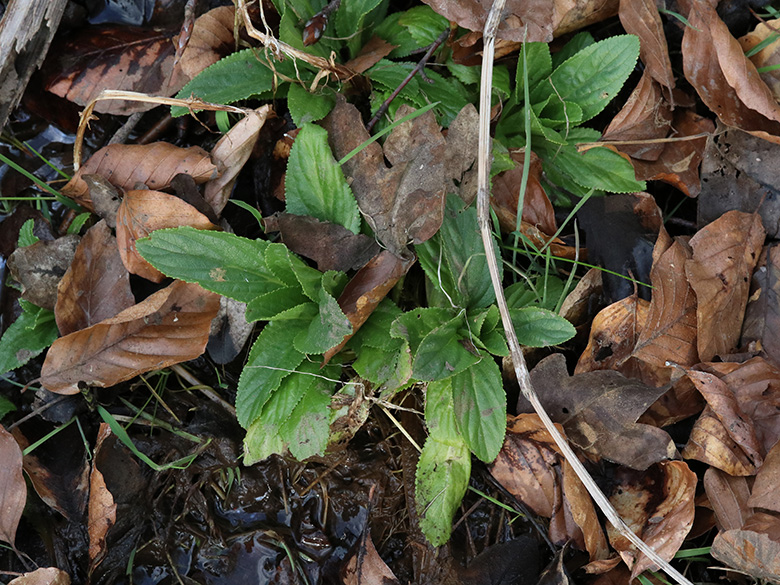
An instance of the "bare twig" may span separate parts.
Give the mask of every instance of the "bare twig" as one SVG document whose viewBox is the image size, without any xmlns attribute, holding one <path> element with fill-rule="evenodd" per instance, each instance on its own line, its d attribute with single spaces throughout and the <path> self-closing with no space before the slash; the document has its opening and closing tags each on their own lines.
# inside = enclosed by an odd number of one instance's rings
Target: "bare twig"
<svg viewBox="0 0 780 585">
<path fill-rule="evenodd" d="M 495 47 L 495 35 L 506 0 L 494 0 L 484 26 L 483 39 L 484 43 L 480 98 L 479 143 L 478 158 L 478 191 L 477 200 L 478 220 L 490 274 L 507 338 L 518 383 L 523 394 L 529 401 L 558 447 L 609 522 L 638 549 L 680 585 L 693 584 L 640 539 L 624 522 L 584 467 L 568 443 L 557 429 L 546 412 L 532 386 L 529 373 L 509 313 L 498 268 L 491 229 L 489 210 L 489 177 L 490 139 L 489 132 L 493 62 Z"/>
<path fill-rule="evenodd" d="M 436 40 L 428 49 L 423 58 L 419 61 L 415 67 L 399 85 L 380 107 L 366 126 L 369 134 L 373 127 L 381 118 L 386 112 L 392 102 L 417 73 L 422 74 L 424 68 L 428 61 L 436 50 L 450 34 L 450 29 L 445 29 Z"/>
</svg>

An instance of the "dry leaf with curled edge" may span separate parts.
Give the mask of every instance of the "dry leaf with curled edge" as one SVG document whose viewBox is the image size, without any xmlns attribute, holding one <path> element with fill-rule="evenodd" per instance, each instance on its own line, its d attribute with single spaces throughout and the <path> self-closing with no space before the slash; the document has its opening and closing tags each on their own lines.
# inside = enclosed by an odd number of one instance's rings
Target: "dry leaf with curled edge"
<svg viewBox="0 0 780 585">
<path fill-rule="evenodd" d="M 137 184 L 141 183 L 153 190 L 161 190 L 167 188 L 175 176 L 181 173 L 189 175 L 199 184 L 218 177 L 218 172 L 208 153 L 196 146 L 181 148 L 165 142 L 158 142 L 148 145 L 134 145 L 114 144 L 102 148 L 95 153 L 83 164 L 72 178 L 61 190 L 62 194 L 73 199 L 91 211 L 93 207 L 89 194 L 89 189 L 82 176 L 88 174 L 96 174 L 108 179 L 111 184 L 126 191 L 135 189 Z"/>
<path fill-rule="evenodd" d="M 669 461 L 660 463 L 644 472 L 620 469 L 616 473 L 616 484 L 609 499 L 625 523 L 665 560 L 670 561 L 680 548 L 693 523 L 695 506 L 694 502 L 697 478 L 683 461 Z M 608 523 L 607 532 L 611 543 L 632 570 L 630 581 L 646 570 L 655 568 L 653 563 L 642 553 L 637 554 L 636 548 Z"/>
<path fill-rule="evenodd" d="M 565 357 L 561 354 L 553 354 L 540 362 L 530 373 L 532 383 L 544 407 L 553 421 L 562 424 L 570 441 L 592 455 L 602 457 L 637 470 L 646 469 L 654 463 L 675 457 L 676 449 L 670 436 L 662 429 L 635 422 L 652 403 L 665 392 L 665 388 L 652 388 L 636 380 L 629 379 L 617 372 L 608 370 L 590 372 L 568 376 Z M 532 408 L 522 396 L 518 401 L 518 412 L 529 412 Z"/>
<path fill-rule="evenodd" d="M 763 513 L 755 513 L 746 523 L 742 529 L 721 531 L 716 536 L 712 544 L 711 553 L 713 557 L 736 569 L 740 570 L 757 579 L 763 579 L 773 583 L 780 583 L 780 518 L 776 515 L 771 515 Z"/>
<path fill-rule="evenodd" d="M 130 287 L 129 274 L 123 265 L 117 248 L 116 239 L 104 220 L 91 227 L 84 236 L 76 249 L 74 258 L 59 284 L 56 304 L 54 308 L 57 326 L 62 336 L 90 326 L 113 316 L 136 303 Z"/>
<path fill-rule="evenodd" d="M 0 540 L 14 545 L 17 528 L 25 506 L 27 494 L 27 487 L 23 475 L 23 462 L 22 451 L 15 439 L 4 427 L 0 426 L 0 471 L 0 521 Z"/>
<path fill-rule="evenodd" d="M 141 191 L 127 191 L 117 212 L 117 243 L 122 262 L 130 273 L 136 274 L 154 282 L 161 282 L 166 276 L 151 266 L 138 252 L 135 245 L 136 240 L 146 237 L 155 230 L 186 225 L 199 229 L 218 230 L 219 227 L 211 223 L 207 217 L 190 204 L 175 196 L 158 191 L 145 190 Z"/>
<path fill-rule="evenodd" d="M 717 355 L 727 355 L 736 348 L 742 326 L 752 273 L 764 242 L 765 233 L 760 216 L 736 211 L 730 211 L 703 228 L 690 241 L 693 257 L 685 262 L 685 273 L 697 297 L 698 351 L 701 361 L 709 361 Z"/>
<path fill-rule="evenodd" d="M 211 323 L 219 308 L 219 295 L 204 290 L 197 285 L 176 281 L 164 289 L 155 293 L 142 302 L 121 312 L 115 317 L 57 339 L 49 350 L 41 371 L 41 384 L 50 391 L 62 394 L 74 394 L 79 392 L 79 384 L 109 387 L 148 371 L 159 369 L 197 357 L 203 353 L 207 342 Z"/>
</svg>

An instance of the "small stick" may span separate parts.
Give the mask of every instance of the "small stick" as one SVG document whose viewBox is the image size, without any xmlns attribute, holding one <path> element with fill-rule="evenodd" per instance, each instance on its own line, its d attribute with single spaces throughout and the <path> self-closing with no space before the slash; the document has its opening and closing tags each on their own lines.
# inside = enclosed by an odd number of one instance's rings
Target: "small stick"
<svg viewBox="0 0 780 585">
<path fill-rule="evenodd" d="M 485 22 L 483 33 L 484 48 L 480 91 L 477 212 L 479 225 L 492 282 L 505 331 L 518 383 L 524 396 L 530 403 L 560 450 L 609 522 L 638 549 L 680 585 L 693 585 L 689 580 L 662 558 L 627 526 L 580 461 L 566 440 L 554 425 L 532 386 L 528 369 L 511 320 L 498 269 L 491 228 L 489 209 L 490 111 L 495 36 L 506 0 L 494 0 Z"/>
<path fill-rule="evenodd" d="M 404 88 L 418 72 L 422 75 L 422 71 L 429 60 L 435 51 L 446 39 L 450 33 L 450 29 L 445 29 L 429 48 L 423 57 L 414 68 L 379 108 L 376 113 L 368 123 L 366 128 L 370 134 L 373 127 L 386 112 L 392 102 L 400 93 Z"/>
</svg>

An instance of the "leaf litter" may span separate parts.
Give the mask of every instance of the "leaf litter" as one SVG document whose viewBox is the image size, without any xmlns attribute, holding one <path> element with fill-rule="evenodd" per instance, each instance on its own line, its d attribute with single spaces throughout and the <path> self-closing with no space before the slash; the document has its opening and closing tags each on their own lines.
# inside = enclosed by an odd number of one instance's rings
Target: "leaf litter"
<svg viewBox="0 0 780 585">
<path fill-rule="evenodd" d="M 685 542 L 702 508 L 710 507 L 717 523 L 711 553 L 716 559 L 755 578 L 778 581 L 779 522 L 772 489 L 776 483 L 780 434 L 776 328 L 776 249 L 764 245 L 778 225 L 762 176 L 770 166 L 780 131 L 772 78 L 755 70 L 771 60 L 769 51 L 747 58 L 742 50 L 758 42 L 748 36 L 738 41 L 715 10 L 705 2 L 679 3 L 689 21 L 681 45 L 684 74 L 698 98 L 678 91 L 669 55 L 668 22 L 648 1 L 620 2 L 619 16 L 626 31 L 639 35 L 645 72 L 607 128 L 603 139 L 633 163 L 637 177 L 666 182 L 690 198 L 700 195 L 698 224 L 681 234 L 654 227 L 648 301 L 634 290 L 601 306 L 583 340 L 564 348 L 577 367 L 571 376 L 561 351 L 539 361 L 530 375 L 544 405 L 607 488 L 608 496 L 631 528 L 668 560 L 695 541 Z M 469 570 L 450 561 L 389 560 L 406 542 L 395 533 L 393 514 L 410 514 L 409 536 L 426 549 L 411 494 L 417 457 L 385 418 L 368 416 L 368 406 L 389 398 L 417 371 L 406 348 L 408 365 L 399 358 L 385 373 L 389 391 L 379 400 L 361 381 L 341 397 L 343 435 L 385 466 L 365 464 L 355 447 L 342 444 L 301 464 L 274 456 L 253 467 L 239 468 L 238 427 L 221 412 L 206 415 L 192 393 L 159 399 L 164 409 L 198 435 L 218 439 L 178 481 L 173 474 L 151 476 L 114 437 L 87 449 L 94 458 L 88 509 L 89 562 L 68 566 L 73 579 L 90 574 L 109 581 L 142 539 L 154 544 L 137 550 L 140 572 L 167 564 L 154 556 L 180 538 L 179 551 L 190 537 L 158 519 L 155 538 L 143 537 L 146 508 L 132 503 L 127 487 L 161 498 L 163 484 L 213 531 L 220 522 L 256 530 L 252 536 L 239 535 L 226 555 L 208 538 L 198 562 L 212 554 L 222 574 L 238 580 L 241 568 L 262 557 L 288 578 L 327 579 L 338 573 L 345 582 L 409 581 L 444 572 L 464 582 L 492 551 L 499 560 L 508 555 L 497 541 L 478 550 L 458 531 L 448 551 L 471 559 Z M 158 142 L 147 146 L 112 145 L 96 152 L 61 192 L 104 218 L 83 235 L 20 246 L 8 264 L 27 301 L 52 312 L 62 337 L 53 343 L 40 370 L 40 385 L 52 392 L 72 395 L 88 389 L 123 413 L 115 396 L 149 383 L 162 369 L 203 355 L 220 296 L 195 284 L 169 283 L 135 251 L 135 242 L 155 231 L 185 225 L 215 231 L 230 230 L 228 201 L 248 188 L 240 168 L 262 169 L 279 109 L 276 103 L 252 110 L 210 151 Z M 277 214 L 279 202 L 254 200 L 265 216 L 264 228 L 321 269 L 353 272 L 339 287 L 290 260 L 262 260 L 264 277 L 304 291 L 304 296 L 274 296 L 291 327 L 313 302 L 348 320 L 352 331 L 328 340 L 323 356 L 330 369 L 309 368 L 311 376 L 338 377 L 359 341 L 371 349 L 353 367 L 374 376 L 369 365 L 413 340 L 413 333 L 381 341 L 378 327 L 354 336 L 373 314 L 392 322 L 385 297 L 408 304 L 414 248 L 435 237 L 446 220 L 447 193 L 471 201 L 477 113 L 467 105 L 444 133 L 433 111 L 401 124 L 381 143 L 373 143 L 339 166 L 337 162 L 369 138 L 360 112 L 339 95 L 325 122 L 302 133 L 299 149 L 317 128 L 324 128 L 346 191 L 354 193 L 359 212 L 302 206 L 295 198 L 310 178 L 305 167 L 287 166 L 290 212 Z M 630 580 L 655 567 L 600 519 L 578 479 L 533 415 L 510 416 L 506 440 L 490 473 L 513 497 L 547 522 L 542 531 L 556 547 L 565 544 L 588 553 L 587 573 Z M 233 50 L 233 9 L 225 6 L 199 19 L 173 77 L 171 36 L 120 32 L 78 86 L 78 67 L 71 67 L 56 91 L 80 103 L 98 85 L 123 85 L 122 66 L 140 49 L 139 66 L 165 81 L 132 89 L 171 95 L 199 72 Z M 551 238 L 558 230 L 561 193 L 549 188 L 550 173 L 531 154 L 531 180 L 523 216 L 518 223 L 515 209 L 525 152 L 510 151 L 511 168 L 495 178 L 495 209 L 502 229 L 544 246 L 557 258 L 583 258 L 585 250 Z M 2 429 L 3 540 L 13 545 L 21 521 L 27 545 L 30 529 L 21 518 L 27 492 L 22 475 L 21 436 Z M 569 24 L 546 2 L 532 17 L 518 10 L 502 26 L 508 55 L 523 41 L 546 41 Z M 317 398 L 307 390 L 292 405 L 272 400 L 262 415 L 301 421 L 300 446 L 322 439 L 304 408 Z M 470 326 L 450 331 L 471 356 L 491 347 L 501 354 L 487 313 L 463 321 Z M 46 506 L 78 523 L 79 508 L 53 492 L 55 481 L 31 461 L 23 467 Z M 429 2 L 433 9 L 468 29 L 481 30 L 488 4 Z M 181 173 L 202 186 L 209 213 L 169 192 Z M 192 451 L 174 440 L 158 442 L 135 432 L 137 444 L 162 460 Z M 119 208 L 95 204 L 93 174 L 115 186 Z M 716 178 L 732 186 L 730 199 L 713 206 L 708 182 Z M 400 423 L 420 445 L 426 433 L 413 413 L 403 412 Z M 483 499 L 458 515 L 467 529 L 488 526 L 468 516 L 488 506 Z M 292 346 L 320 347 L 323 343 L 314 329 L 290 339 Z M 448 307 L 448 280 L 434 277 L 427 263 L 428 286 L 443 291 L 440 307 Z M 340 532 L 323 519 L 323 500 L 337 518 L 355 520 Z M 24 331 L 34 331 L 43 315 L 22 304 Z M 685 461 L 703 463 L 704 506 L 696 496 L 698 478 Z M 468 291 L 471 256 L 462 267 L 452 290 Z M 730 127 L 726 138 L 707 139 L 715 117 Z M 188 578 L 205 578 L 207 565 L 194 563 Z M 115 474 L 120 465 L 130 466 L 127 486 Z M 421 405 L 402 392 L 397 402 L 419 409 Z M 292 12 L 282 14 L 281 29 L 294 26 Z M 738 188 L 748 167 L 749 197 Z M 619 252 L 630 267 L 633 250 L 632 244 Z M 699 98 L 713 115 L 694 114 Z M 275 497 L 259 506 L 256 496 L 264 490 Z M 390 118 L 398 120 L 413 109 L 405 104 Z M 114 81 L 94 73 L 102 68 L 120 76 Z M 643 212 L 636 205 L 630 210 L 645 227 Z M 278 519 L 257 529 L 257 517 Z M 517 36 L 525 23 L 533 38 Z M 53 583 L 65 573 L 39 577 Z M 236 372 L 225 371 L 228 388 Z M 229 274 L 214 272 L 214 284 Z M 471 472 L 475 486 L 486 480 Z M 629 267 L 624 276 L 642 277 Z"/>
</svg>

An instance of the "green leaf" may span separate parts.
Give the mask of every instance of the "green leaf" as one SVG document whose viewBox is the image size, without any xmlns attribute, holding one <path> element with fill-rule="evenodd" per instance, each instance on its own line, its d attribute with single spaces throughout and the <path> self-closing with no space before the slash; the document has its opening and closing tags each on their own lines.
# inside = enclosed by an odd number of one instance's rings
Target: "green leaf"
<svg viewBox="0 0 780 585">
<path fill-rule="evenodd" d="M 541 308 L 528 307 L 519 309 L 510 309 L 510 314 L 519 342 L 523 345 L 531 347 L 543 347 L 560 344 L 572 338 L 576 332 L 572 324 L 562 317 L 551 311 Z"/>
<path fill-rule="evenodd" d="M 298 334 L 306 330 L 309 322 L 305 320 L 273 321 L 267 324 L 253 345 L 239 380 L 236 398 L 236 412 L 239 424 L 246 429 L 260 416 L 267 401 L 279 387 L 283 379 L 298 368 L 305 358 L 304 354 L 295 349 L 293 341 Z"/>
<path fill-rule="evenodd" d="M 621 35 L 608 38 L 585 48 L 564 62 L 554 70 L 548 81 L 562 100 L 575 102 L 582 108 L 584 122 L 588 120 L 603 110 L 606 105 L 616 96 L 635 67 L 639 54 L 639 39 L 632 35 Z"/>
<path fill-rule="evenodd" d="M 374 310 L 366 321 L 350 340 L 347 346 L 354 349 L 357 353 L 366 346 L 381 349 L 385 351 L 394 352 L 402 345 L 401 339 L 390 336 L 390 331 L 393 321 L 403 313 L 392 300 L 385 298 Z"/>
<path fill-rule="evenodd" d="M 0 396 L 0 420 L 7 414 L 16 410 L 16 407 L 10 400 L 3 396 Z"/>
<path fill-rule="evenodd" d="M 638 181 L 635 177 L 635 171 L 631 163 L 618 154 L 608 148 L 602 147 L 591 148 L 581 153 L 572 145 L 567 145 L 556 149 L 555 165 L 573 180 L 587 189 L 602 190 L 615 193 L 629 193 L 643 191 L 647 188 L 645 181 Z M 545 163 L 552 159 L 546 158 Z"/>
<path fill-rule="evenodd" d="M 462 210 L 463 204 L 458 196 L 450 195 L 447 199 L 443 223 L 438 233 L 426 242 L 415 247 L 420 263 L 429 279 L 446 293 L 455 305 L 466 308 L 474 308 L 487 307 L 496 300 L 485 258 L 484 250 L 477 221 L 476 209 L 472 206 Z M 500 268 L 502 263 L 498 257 Z"/>
<path fill-rule="evenodd" d="M 180 99 L 186 99 L 193 95 L 208 102 L 222 104 L 232 103 L 272 89 L 274 81 L 274 74 L 253 49 L 245 49 L 228 56 L 208 67 L 180 90 L 176 97 Z M 172 106 L 170 115 L 177 117 L 187 114 L 189 110 L 184 107 Z"/>
<path fill-rule="evenodd" d="M 318 91 L 313 93 L 306 90 L 302 85 L 296 84 L 291 84 L 288 90 L 287 99 L 287 103 L 290 114 L 296 126 L 302 127 L 308 123 L 317 121 L 322 119 L 328 115 L 336 102 L 333 94 L 322 91 Z"/>
<path fill-rule="evenodd" d="M 314 302 L 318 301 L 322 280 L 322 273 L 306 264 L 302 259 L 290 251 L 286 245 L 279 243 L 268 244 L 265 254 L 265 260 L 269 270 L 277 278 L 288 286 L 301 288 L 304 294 Z"/>
<path fill-rule="evenodd" d="M 460 330 L 465 329 L 464 315 L 460 314 L 454 318 L 433 330 L 424 337 L 415 353 L 413 364 L 413 378 L 420 380 L 441 380 L 463 371 L 478 362 L 481 357 L 472 340 L 468 335 L 462 335 Z"/>
<path fill-rule="evenodd" d="M 398 58 L 405 57 L 420 47 L 418 43 L 410 33 L 407 27 L 402 26 L 399 22 L 404 13 L 400 12 L 389 14 L 374 30 L 375 35 L 396 47 L 386 56 L 389 58 Z"/>
<path fill-rule="evenodd" d="M 471 367 L 451 378 L 455 418 L 460 432 L 470 449 L 481 460 L 489 464 L 495 459 L 503 443 L 506 426 L 506 397 L 500 371 L 492 357 L 486 357 Z"/>
<path fill-rule="evenodd" d="M 424 47 L 433 44 L 442 32 L 449 27 L 449 21 L 444 17 L 435 12 L 430 6 L 416 6 L 402 13 L 398 21 L 400 25 L 407 29 L 416 42 L 418 47 Z"/>
<path fill-rule="evenodd" d="M 299 460 L 318 454 L 324 453 L 328 437 L 328 408 L 334 383 L 324 378 L 318 365 L 304 362 L 296 372 L 285 377 L 264 406 L 261 414 L 248 428 L 244 443 L 245 448 L 244 465 L 251 465 L 275 453 L 284 454 L 287 450 Z"/>
<path fill-rule="evenodd" d="M 342 3 L 335 16 L 335 21 L 337 36 L 348 39 L 347 46 L 350 52 L 350 57 L 354 58 L 363 44 L 362 40 L 366 34 L 366 29 L 373 28 L 367 25 L 367 20 L 373 20 L 367 18 L 370 12 L 380 6 L 383 0 L 350 0 L 352 1 Z"/>
<path fill-rule="evenodd" d="M 563 48 L 552 56 L 552 68 L 554 69 L 567 60 L 582 50 L 596 42 L 592 35 L 588 32 L 579 32 L 566 43 Z"/>
<path fill-rule="evenodd" d="M 457 315 L 457 310 L 440 308 L 418 308 L 401 314 L 393 323 L 389 332 L 392 337 L 405 339 L 409 344 L 412 355 L 416 355 L 419 347 L 425 336 L 438 327 L 452 320 Z"/>
<path fill-rule="evenodd" d="M 206 289 L 242 302 L 248 302 L 257 297 L 285 285 L 267 267 L 263 257 L 270 243 L 260 240 L 251 240 L 228 233 L 196 229 L 187 226 L 154 231 L 149 237 L 136 241 L 137 250 L 151 264 L 167 276 L 199 285 Z"/>
<path fill-rule="evenodd" d="M 426 394 L 425 418 L 430 434 L 422 450 L 418 463 L 415 480 L 415 500 L 421 528 L 427 539 L 435 546 L 443 545 L 450 537 L 452 520 L 467 488 L 471 469 L 471 459 L 468 447 L 458 431 L 454 419 L 454 410 L 451 381 L 447 381 L 429 383 Z"/>
<path fill-rule="evenodd" d="M 23 311 L 17 318 L 6 330 L 0 339 L 0 375 L 20 367 L 39 354 L 56 340 L 58 336 L 58 331 L 53 312 L 35 305 L 24 300 L 20 300 Z"/>
<path fill-rule="evenodd" d="M 344 338 L 352 332 L 352 325 L 339 306 L 335 298 L 328 293 L 323 287 L 319 289 L 319 311 L 316 317 L 312 319 L 306 331 L 302 331 L 295 337 L 294 342 L 296 349 L 306 354 L 318 354 L 323 353 L 342 342 Z"/>
<path fill-rule="evenodd" d="M 289 310 L 300 305 L 307 304 L 314 306 L 303 294 L 299 286 L 285 286 L 276 289 L 263 295 L 256 297 L 247 304 L 246 313 L 246 318 L 248 322 L 260 321 L 261 320 L 269 321 L 279 317 L 284 313 Z"/>
<path fill-rule="evenodd" d="M 327 131 L 311 123 L 302 127 L 295 140 L 290 154 L 285 182 L 285 188 L 287 212 L 297 215 L 308 215 L 323 221 L 339 224 L 357 234 L 360 228 L 360 213 L 355 199 L 338 164 L 333 157 L 327 141 Z"/>
<path fill-rule="evenodd" d="M 34 226 L 34 219 L 27 219 L 22 225 L 19 232 L 17 244 L 17 247 L 25 247 L 30 246 L 39 241 L 39 238 L 33 234 Z"/>
<path fill-rule="evenodd" d="M 523 43 L 528 73 L 527 72 L 529 92 L 531 103 L 537 103 L 546 99 L 549 89 L 549 84 L 541 84 L 552 73 L 552 60 L 548 44 L 540 42 Z M 518 57 L 516 75 L 515 98 L 518 104 L 524 102 L 525 74 L 522 50 Z"/>
</svg>

